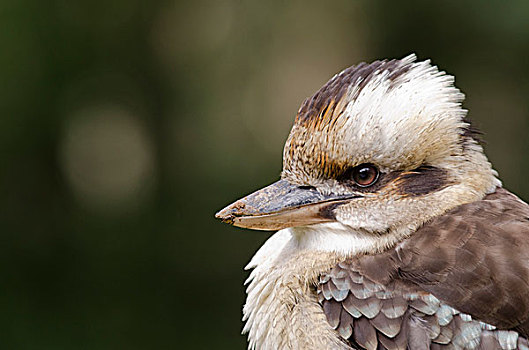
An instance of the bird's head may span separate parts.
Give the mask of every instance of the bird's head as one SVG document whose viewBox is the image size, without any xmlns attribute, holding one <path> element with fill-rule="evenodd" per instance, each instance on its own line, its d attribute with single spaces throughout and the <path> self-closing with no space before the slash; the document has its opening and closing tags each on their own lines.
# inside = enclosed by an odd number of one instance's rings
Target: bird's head
<svg viewBox="0 0 529 350">
<path fill-rule="evenodd" d="M 277 230 L 289 227 L 310 229 L 323 223 L 334 223 L 343 229 L 379 237 L 395 232 L 401 236 L 411 233 L 426 221 L 458 205 L 477 200 L 500 184 L 465 118 L 466 112 L 461 106 L 464 96 L 453 84 L 454 79 L 426 61 L 417 63 L 414 54 L 400 60 L 380 61 L 351 67 L 336 75 L 317 92 L 303 103 L 297 114 L 294 125 L 286 142 L 283 155 L 283 170 L 279 181 L 239 200 L 217 213 L 216 217 L 236 226 L 261 230 Z"/>
</svg>

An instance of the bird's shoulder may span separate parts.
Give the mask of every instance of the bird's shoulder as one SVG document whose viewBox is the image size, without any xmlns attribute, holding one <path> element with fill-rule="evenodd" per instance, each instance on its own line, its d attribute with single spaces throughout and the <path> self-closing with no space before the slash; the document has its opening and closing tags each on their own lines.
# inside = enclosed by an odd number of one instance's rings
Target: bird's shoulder
<svg viewBox="0 0 529 350">
<path fill-rule="evenodd" d="M 412 343 L 429 344 L 433 348 L 449 345 L 456 348 L 474 345 L 489 348 L 507 349 L 527 346 L 529 307 L 529 205 L 505 189 L 499 187 L 495 192 L 485 196 L 482 200 L 462 205 L 426 223 L 415 233 L 395 247 L 379 254 L 358 256 L 343 261 L 321 276 L 317 287 L 318 299 L 331 326 L 354 347 L 397 349 L 414 348 Z"/>
</svg>

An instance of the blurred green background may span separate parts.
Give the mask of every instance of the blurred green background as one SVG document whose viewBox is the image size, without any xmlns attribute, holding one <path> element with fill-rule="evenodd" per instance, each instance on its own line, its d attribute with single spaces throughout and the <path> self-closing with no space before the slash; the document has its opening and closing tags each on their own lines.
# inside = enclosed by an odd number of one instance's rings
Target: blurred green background
<svg viewBox="0 0 529 350">
<path fill-rule="evenodd" d="M 0 3 L 0 281 L 0 349 L 244 349 L 247 341 L 240 334 L 246 263 L 269 234 L 232 228 L 215 221 L 213 213 L 237 198 L 277 179 L 281 169 L 282 148 L 300 103 L 340 70 L 360 61 L 400 57 L 416 51 L 420 59 L 429 59 L 457 78 L 456 83 L 466 94 L 471 119 L 485 132 L 487 152 L 507 187 L 529 200 L 529 98 L 529 1 L 470 1 L 186 1 L 95 0 L 67 1 L 5 0 Z"/>
</svg>

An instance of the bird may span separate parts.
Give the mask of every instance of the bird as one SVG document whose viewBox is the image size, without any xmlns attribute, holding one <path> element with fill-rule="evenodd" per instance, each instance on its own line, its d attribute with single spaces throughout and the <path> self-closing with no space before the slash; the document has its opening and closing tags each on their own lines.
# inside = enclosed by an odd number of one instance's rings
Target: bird
<svg viewBox="0 0 529 350">
<path fill-rule="evenodd" d="M 283 168 L 278 181 L 244 197 L 218 212 L 216 217 L 226 223 L 243 228 L 276 232 L 260 247 L 248 264 L 247 296 L 243 311 L 243 333 L 247 334 L 249 349 L 529 349 L 529 205 L 503 187 L 498 175 L 484 153 L 482 135 L 471 123 L 463 106 L 464 94 L 454 85 L 454 77 L 440 70 L 428 60 L 419 61 L 414 53 L 403 58 L 382 60 L 354 65 L 335 75 L 299 108 L 283 151 Z"/>
</svg>

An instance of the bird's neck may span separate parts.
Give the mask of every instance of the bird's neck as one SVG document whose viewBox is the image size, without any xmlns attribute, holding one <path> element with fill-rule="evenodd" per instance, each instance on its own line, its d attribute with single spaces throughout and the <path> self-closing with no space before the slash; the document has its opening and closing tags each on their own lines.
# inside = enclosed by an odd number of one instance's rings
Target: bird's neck
<svg viewBox="0 0 529 350">
<path fill-rule="evenodd" d="M 322 349 L 326 348 L 341 349 L 351 349 L 340 341 L 335 331 L 330 327 L 318 302 L 314 288 L 321 273 L 327 271 L 339 261 L 345 259 L 344 255 L 337 253 L 302 249 L 297 237 L 292 231 L 287 229 L 278 232 L 267 241 L 255 255 L 247 268 L 254 268 L 248 280 L 247 299 L 243 312 L 246 323 L 243 332 L 248 333 L 249 349 Z"/>
<path fill-rule="evenodd" d="M 373 254 L 381 252 L 395 245 L 399 242 L 408 237 L 412 230 L 408 227 L 398 227 L 386 232 L 379 234 L 356 229 L 338 222 L 325 223 L 301 227 L 290 228 L 290 231 L 300 251 L 321 252 L 329 252 L 348 257 L 354 256 L 358 254 Z"/>
</svg>

